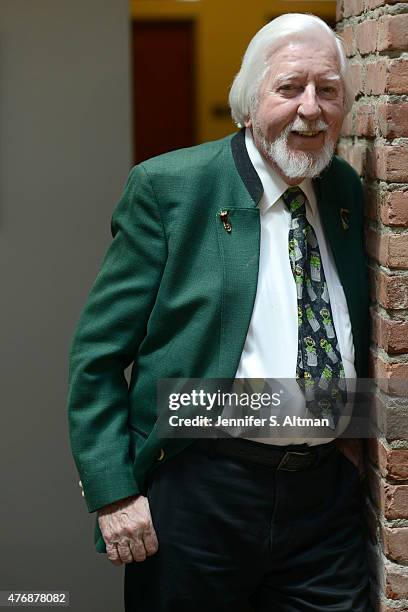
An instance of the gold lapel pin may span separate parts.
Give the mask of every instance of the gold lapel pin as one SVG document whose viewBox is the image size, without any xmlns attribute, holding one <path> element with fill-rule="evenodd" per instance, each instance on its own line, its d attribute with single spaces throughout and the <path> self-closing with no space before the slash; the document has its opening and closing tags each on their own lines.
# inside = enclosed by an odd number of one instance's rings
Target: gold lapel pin
<svg viewBox="0 0 408 612">
<path fill-rule="evenodd" d="M 223 210 L 219 212 L 219 216 L 223 224 L 224 228 L 227 233 L 231 233 L 232 229 L 232 226 L 229 217 L 229 210 Z"/>
<path fill-rule="evenodd" d="M 340 215 L 342 226 L 344 230 L 348 230 L 349 228 L 349 209 L 345 208 L 341 208 L 340 211 Z"/>
</svg>

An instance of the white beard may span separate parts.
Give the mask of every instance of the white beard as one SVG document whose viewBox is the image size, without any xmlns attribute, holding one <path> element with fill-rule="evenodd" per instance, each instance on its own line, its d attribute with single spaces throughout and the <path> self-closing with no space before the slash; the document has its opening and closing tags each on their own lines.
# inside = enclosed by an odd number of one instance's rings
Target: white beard
<svg viewBox="0 0 408 612">
<path fill-rule="evenodd" d="M 314 122 L 313 124 L 309 124 L 299 119 L 286 127 L 282 132 L 279 137 L 272 142 L 268 141 L 262 131 L 255 118 L 253 124 L 254 138 L 257 144 L 266 158 L 273 162 L 287 178 L 313 178 L 319 175 L 329 164 L 335 152 L 336 142 L 331 139 L 325 134 L 324 146 L 317 152 L 294 151 L 289 148 L 288 143 L 288 138 L 290 133 L 293 129 L 300 130 L 327 130 L 327 125 L 322 121 Z"/>
</svg>

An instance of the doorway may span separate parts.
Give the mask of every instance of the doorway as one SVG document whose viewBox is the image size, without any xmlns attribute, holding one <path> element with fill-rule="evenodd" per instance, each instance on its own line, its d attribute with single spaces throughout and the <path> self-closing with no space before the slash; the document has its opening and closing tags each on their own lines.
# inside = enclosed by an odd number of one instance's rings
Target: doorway
<svg viewBox="0 0 408 612">
<path fill-rule="evenodd" d="M 195 29 L 193 20 L 154 20 L 150 21 L 136 20 L 132 22 L 133 96 L 133 126 L 134 162 L 137 163 L 164 152 L 196 144 L 195 131 Z"/>
</svg>

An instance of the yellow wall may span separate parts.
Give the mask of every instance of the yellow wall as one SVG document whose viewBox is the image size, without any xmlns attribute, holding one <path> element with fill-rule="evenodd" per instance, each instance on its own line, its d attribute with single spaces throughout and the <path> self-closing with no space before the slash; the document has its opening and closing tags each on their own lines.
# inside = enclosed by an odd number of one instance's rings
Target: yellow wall
<svg viewBox="0 0 408 612">
<path fill-rule="evenodd" d="M 270 19 L 280 14 L 290 12 L 309 12 L 334 21 L 336 4 L 335 0 L 300 1 L 296 0 L 201 0 L 197 1 L 157 0 L 131 0 L 131 15 L 133 19 L 194 19 L 196 30 L 196 60 L 197 136 L 198 142 L 219 138 L 234 130 L 234 125 L 228 116 L 216 117 L 212 111 L 214 107 L 226 107 L 229 89 L 234 76 L 239 69 L 242 56 L 252 36 Z"/>
</svg>

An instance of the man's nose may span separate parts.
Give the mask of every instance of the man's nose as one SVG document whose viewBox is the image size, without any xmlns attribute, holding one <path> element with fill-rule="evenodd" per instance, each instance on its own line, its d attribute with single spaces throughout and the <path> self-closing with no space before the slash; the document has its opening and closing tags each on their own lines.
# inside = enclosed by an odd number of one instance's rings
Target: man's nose
<svg viewBox="0 0 408 612">
<path fill-rule="evenodd" d="M 318 118 L 321 113 L 321 109 L 319 105 L 318 99 L 316 95 L 316 88 L 312 85 L 307 85 L 302 93 L 300 103 L 298 109 L 298 113 L 300 117 L 310 120 L 314 120 Z"/>
</svg>

